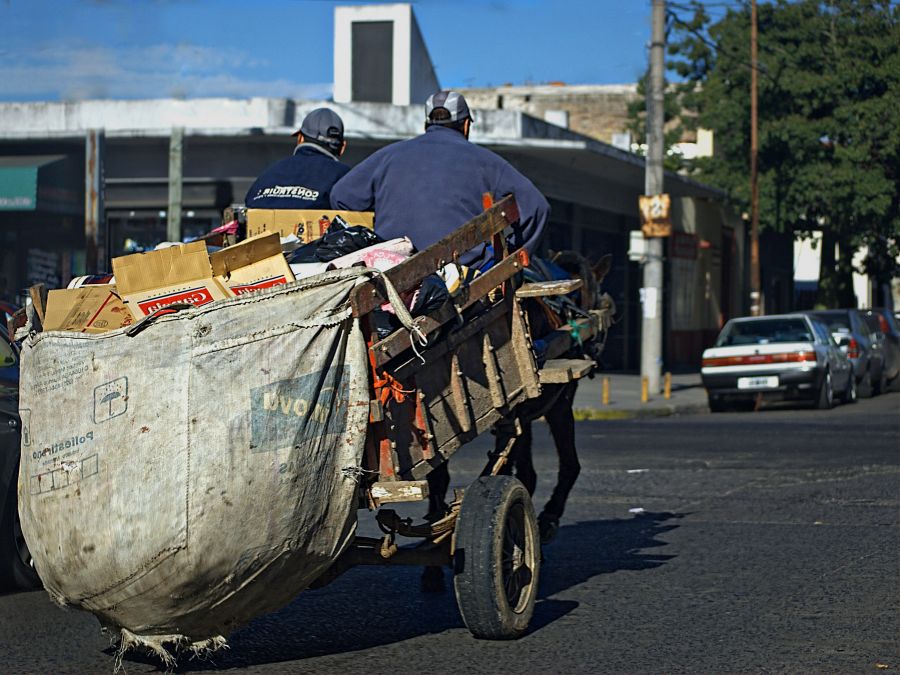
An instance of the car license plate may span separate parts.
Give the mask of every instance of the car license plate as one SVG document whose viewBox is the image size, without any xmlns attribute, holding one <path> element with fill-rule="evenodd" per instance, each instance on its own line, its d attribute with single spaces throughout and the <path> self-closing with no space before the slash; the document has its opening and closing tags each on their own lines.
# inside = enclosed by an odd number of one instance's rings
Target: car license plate
<svg viewBox="0 0 900 675">
<path fill-rule="evenodd" d="M 756 389 L 777 388 L 779 385 L 779 380 L 778 376 L 763 376 L 759 377 L 744 377 L 738 378 L 737 385 L 738 389 Z"/>
</svg>

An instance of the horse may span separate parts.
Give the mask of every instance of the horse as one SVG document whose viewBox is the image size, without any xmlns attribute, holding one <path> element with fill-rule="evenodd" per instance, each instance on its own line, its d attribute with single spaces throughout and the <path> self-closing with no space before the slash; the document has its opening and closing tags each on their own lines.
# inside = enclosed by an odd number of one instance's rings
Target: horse
<svg viewBox="0 0 900 675">
<path fill-rule="evenodd" d="M 542 545 L 548 543 L 555 537 L 569 494 L 581 470 L 575 445 L 573 403 L 579 380 L 574 380 L 568 383 L 544 385 L 540 396 L 517 406 L 515 414 L 522 432 L 506 420 L 495 428 L 495 446 L 481 475 L 488 475 L 492 472 L 496 459 L 509 443 L 513 443 L 507 459 L 499 473 L 509 475 L 514 472 L 530 494 L 534 494 L 537 478 L 532 459 L 532 422 L 542 417 L 546 420 L 556 449 L 559 462 L 557 481 L 549 499 L 537 518 Z M 582 280 L 579 308 L 581 312 L 603 309 L 606 322 L 594 340 L 582 345 L 575 345 L 566 356 L 571 357 L 586 355 L 599 363 L 602 342 L 605 338 L 615 309 L 612 299 L 600 290 L 602 282 L 611 269 L 612 255 L 606 255 L 593 265 L 582 255 L 574 251 L 562 251 L 552 256 L 551 261 L 563 269 L 573 278 Z M 555 326 L 549 325 L 546 311 L 539 311 L 538 303 L 531 301 L 524 304 L 534 336 L 544 334 Z"/>
<path fill-rule="evenodd" d="M 541 395 L 517 406 L 512 417 L 503 420 L 494 427 L 495 444 L 481 475 L 490 475 L 498 459 L 507 447 L 513 444 L 499 473 L 509 475 L 514 472 L 530 494 L 534 494 L 537 478 L 532 459 L 532 422 L 542 417 L 546 419 L 556 448 L 559 464 L 557 481 L 550 498 L 538 516 L 541 544 L 547 544 L 555 537 L 570 492 L 581 470 L 575 445 L 573 402 L 579 381 L 575 380 L 569 383 L 542 385 Z M 550 260 L 572 278 L 582 280 L 577 306 L 572 300 L 562 302 L 564 311 L 582 315 L 592 310 L 604 310 L 601 329 L 594 339 L 583 344 L 576 344 L 566 356 L 574 357 L 585 355 L 599 363 L 602 348 L 616 308 L 611 297 L 601 291 L 601 284 L 611 269 L 612 256 L 607 254 L 594 264 L 576 251 L 563 251 L 552 255 Z M 444 516 L 448 510 L 445 497 L 450 481 L 448 468 L 445 463 L 429 475 L 429 512 L 426 518 L 432 521 Z M 533 337 L 550 333 L 557 326 L 543 301 L 527 298 L 523 305 L 526 312 Z M 422 577 L 423 591 L 443 591 L 443 570 L 439 567 L 426 567 Z"/>
</svg>

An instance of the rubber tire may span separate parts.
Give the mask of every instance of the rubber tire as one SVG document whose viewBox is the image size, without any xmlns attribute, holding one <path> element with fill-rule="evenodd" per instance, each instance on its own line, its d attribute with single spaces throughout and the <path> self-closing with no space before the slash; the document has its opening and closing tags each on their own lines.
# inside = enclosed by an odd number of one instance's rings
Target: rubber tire
<svg viewBox="0 0 900 675">
<path fill-rule="evenodd" d="M 870 398 L 874 396 L 874 386 L 872 382 L 871 374 L 870 370 L 867 369 L 858 386 L 858 398 Z"/>
<path fill-rule="evenodd" d="M 873 396 L 879 396 L 887 391 L 887 383 L 883 367 L 879 378 L 877 382 L 873 387 Z"/>
<path fill-rule="evenodd" d="M 728 411 L 729 407 L 721 398 L 713 395 L 708 395 L 708 406 L 711 413 L 719 413 Z"/>
<path fill-rule="evenodd" d="M 832 408 L 834 403 L 833 386 L 830 370 L 826 370 L 816 395 L 815 404 L 816 409 L 824 410 Z"/>
<path fill-rule="evenodd" d="M 13 483 L 9 486 L 8 493 L 0 513 L 0 590 L 28 590 L 40 588 L 42 583 L 35 570 L 26 560 L 30 560 L 27 545 L 21 535 L 21 529 L 18 522 L 17 497 L 14 478 Z M 19 472 L 17 465 L 13 476 Z"/>
<path fill-rule="evenodd" d="M 841 395 L 840 399 L 843 404 L 855 404 L 858 399 L 858 394 L 855 374 L 851 371 L 848 378 L 848 385 L 844 392 Z"/>
<path fill-rule="evenodd" d="M 522 483 L 510 476 L 485 476 L 478 479 L 465 490 L 454 535 L 454 587 L 458 606 L 465 624 L 474 637 L 481 639 L 500 640 L 515 639 L 524 635 L 533 614 L 537 594 L 541 557 L 539 531 L 530 496 Z M 516 531 L 507 527 L 517 518 L 520 526 L 517 530 L 523 543 L 521 573 L 527 577 L 513 607 L 509 601 L 504 584 L 503 554 L 504 544 Z"/>
</svg>

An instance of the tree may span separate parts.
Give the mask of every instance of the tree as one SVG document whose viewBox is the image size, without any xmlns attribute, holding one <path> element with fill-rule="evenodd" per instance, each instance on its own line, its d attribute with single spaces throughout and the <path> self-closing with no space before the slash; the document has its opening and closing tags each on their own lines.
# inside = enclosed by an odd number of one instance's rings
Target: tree
<svg viewBox="0 0 900 675">
<path fill-rule="evenodd" d="M 852 304 L 850 254 L 863 244 L 870 247 L 869 269 L 883 277 L 897 271 L 891 266 L 900 238 L 900 9 L 888 0 L 777 0 L 759 5 L 759 156 L 760 220 L 762 227 L 804 235 L 821 228 L 824 235 L 819 301 L 831 306 Z M 749 3 L 739 3 L 714 22 L 698 1 L 685 5 L 670 3 L 673 10 L 669 66 L 683 81 L 682 89 L 691 93 L 683 103 L 694 107 L 699 124 L 715 131 L 716 156 L 691 163 L 692 175 L 726 191 L 734 204 L 745 212 L 749 206 L 750 69 L 749 56 Z M 841 253 L 836 260 L 832 254 L 836 243 Z"/>
</svg>

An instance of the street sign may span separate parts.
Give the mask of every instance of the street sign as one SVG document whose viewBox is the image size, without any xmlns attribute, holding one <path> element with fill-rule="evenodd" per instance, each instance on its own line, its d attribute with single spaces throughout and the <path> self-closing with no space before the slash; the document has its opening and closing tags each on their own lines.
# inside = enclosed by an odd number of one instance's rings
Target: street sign
<svg viewBox="0 0 900 675">
<path fill-rule="evenodd" d="M 671 200 L 668 194 L 649 195 L 639 195 L 639 207 L 642 231 L 645 237 L 667 237 L 671 235 L 672 228 L 670 214 Z"/>
</svg>

